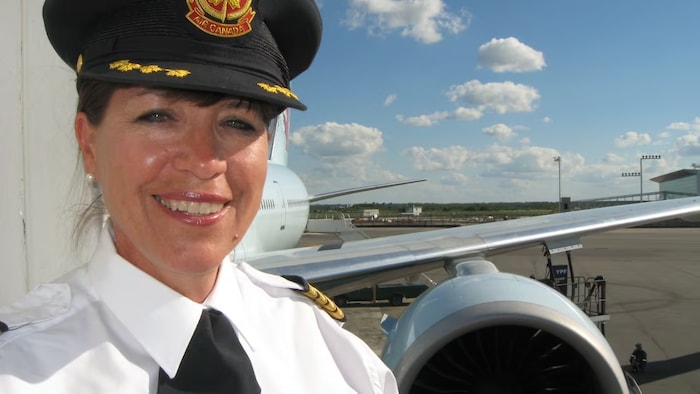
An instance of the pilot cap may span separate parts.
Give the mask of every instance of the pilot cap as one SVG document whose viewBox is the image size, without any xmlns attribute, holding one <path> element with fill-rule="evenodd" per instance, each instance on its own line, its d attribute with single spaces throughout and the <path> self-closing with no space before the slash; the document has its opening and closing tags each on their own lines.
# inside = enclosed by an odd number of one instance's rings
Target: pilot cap
<svg viewBox="0 0 700 394">
<path fill-rule="evenodd" d="M 302 110 L 307 108 L 290 89 L 289 82 L 309 67 L 320 45 L 321 31 L 321 18 L 314 0 L 46 0 L 43 9 L 44 22 L 49 41 L 63 61 L 76 71 L 78 77 L 112 82 L 146 86 L 216 92 Z"/>
</svg>

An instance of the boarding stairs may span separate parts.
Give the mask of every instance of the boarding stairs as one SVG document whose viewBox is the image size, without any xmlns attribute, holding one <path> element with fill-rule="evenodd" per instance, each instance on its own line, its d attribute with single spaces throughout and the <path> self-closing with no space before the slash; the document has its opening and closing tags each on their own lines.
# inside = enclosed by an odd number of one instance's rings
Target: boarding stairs
<svg viewBox="0 0 700 394">
<path fill-rule="evenodd" d="M 607 282 L 602 275 L 591 277 L 575 276 L 572 258 L 572 251 L 582 247 L 579 240 L 569 240 L 559 244 L 555 243 L 544 243 L 544 254 L 547 260 L 546 278 L 539 280 L 557 290 L 572 301 L 590 318 L 599 329 L 605 336 L 605 325 L 610 319 L 607 309 L 606 287 Z M 558 264 L 553 263 L 553 256 L 556 256 Z"/>
</svg>

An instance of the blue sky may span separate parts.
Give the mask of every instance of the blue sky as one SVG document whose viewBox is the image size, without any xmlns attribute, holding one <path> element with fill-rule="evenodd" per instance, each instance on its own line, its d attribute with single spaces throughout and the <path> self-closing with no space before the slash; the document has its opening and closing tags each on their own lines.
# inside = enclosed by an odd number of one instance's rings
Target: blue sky
<svg viewBox="0 0 700 394">
<path fill-rule="evenodd" d="M 621 177 L 622 172 L 638 171 L 641 154 L 661 154 L 662 160 L 643 160 L 644 192 L 659 188 L 647 179 L 700 163 L 700 30 L 697 26 L 700 1 L 640 1 L 487 0 L 477 1 L 437 0 L 319 0 L 324 25 L 323 40 L 315 62 L 307 72 L 293 81 L 292 88 L 310 109 L 291 113 L 290 167 L 301 176 L 312 194 L 350 187 L 413 178 L 428 178 L 424 183 L 340 198 L 334 202 L 459 202 L 556 201 L 558 194 L 558 164 L 552 157 L 561 156 L 562 194 L 574 200 L 640 192 L 640 177 Z"/>
</svg>

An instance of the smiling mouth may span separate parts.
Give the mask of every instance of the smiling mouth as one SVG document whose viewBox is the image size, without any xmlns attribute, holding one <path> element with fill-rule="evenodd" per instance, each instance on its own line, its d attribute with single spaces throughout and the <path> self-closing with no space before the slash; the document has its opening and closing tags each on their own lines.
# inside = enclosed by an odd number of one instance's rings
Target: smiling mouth
<svg viewBox="0 0 700 394">
<path fill-rule="evenodd" d="M 171 211 L 182 212 L 189 215 L 196 216 L 203 216 L 212 214 L 221 211 L 224 207 L 225 204 L 221 203 L 198 202 L 179 200 L 170 200 L 161 198 L 157 196 L 154 196 L 159 203 Z"/>
</svg>

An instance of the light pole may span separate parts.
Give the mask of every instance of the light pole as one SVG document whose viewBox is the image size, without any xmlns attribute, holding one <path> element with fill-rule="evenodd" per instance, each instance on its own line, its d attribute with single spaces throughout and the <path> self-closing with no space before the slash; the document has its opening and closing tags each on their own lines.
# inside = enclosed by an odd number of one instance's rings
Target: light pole
<svg viewBox="0 0 700 394">
<path fill-rule="evenodd" d="M 620 174 L 622 175 L 620 176 L 625 177 L 641 177 L 641 173 L 639 172 L 624 172 Z M 641 201 L 641 195 L 640 197 L 640 203 Z"/>
<path fill-rule="evenodd" d="M 561 195 L 561 157 L 559 156 L 554 156 L 553 160 L 558 163 L 558 200 L 559 212 L 563 211 L 562 210 L 561 201 L 562 200 Z"/>
<path fill-rule="evenodd" d="M 656 159 L 661 159 L 661 155 L 642 155 L 640 158 L 640 169 L 639 173 L 640 179 L 640 203 L 643 202 L 643 169 L 642 164 L 643 160 Z"/>
</svg>

